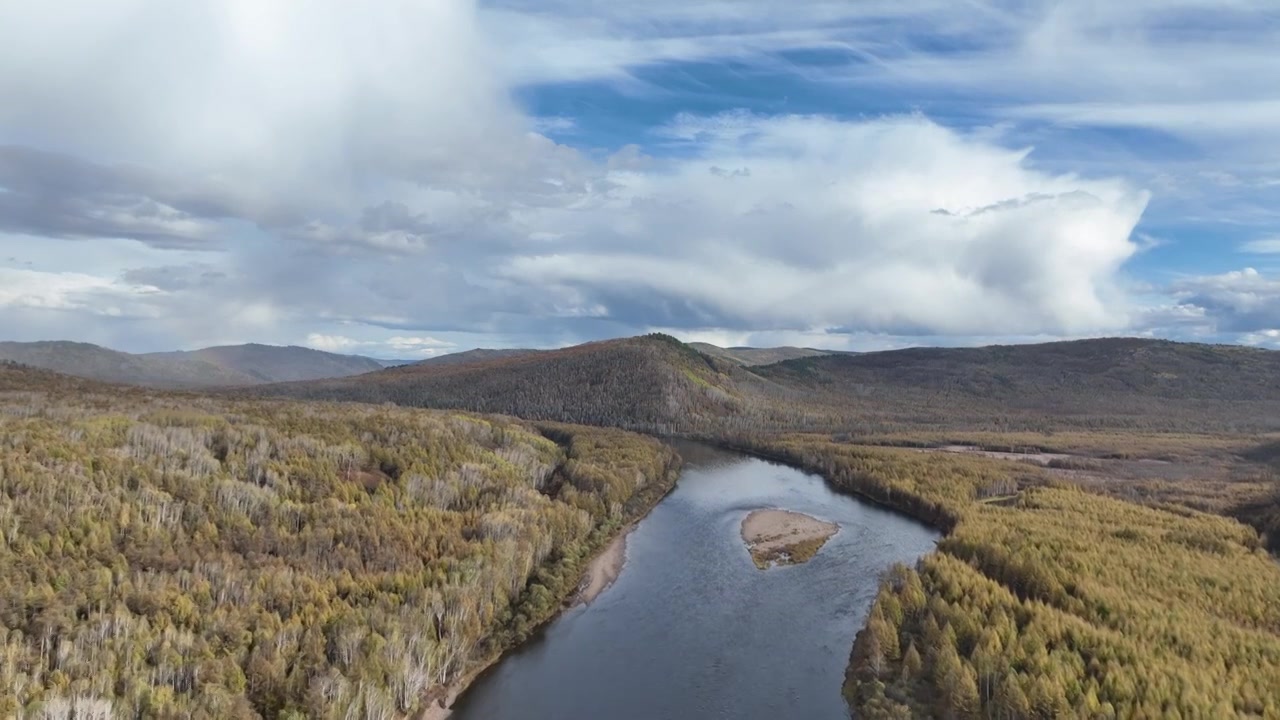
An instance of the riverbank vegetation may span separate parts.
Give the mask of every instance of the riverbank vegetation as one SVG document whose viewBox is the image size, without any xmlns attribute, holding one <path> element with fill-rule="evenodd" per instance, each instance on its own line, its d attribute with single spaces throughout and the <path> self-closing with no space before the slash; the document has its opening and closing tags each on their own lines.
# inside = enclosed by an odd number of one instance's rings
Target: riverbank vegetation
<svg viewBox="0 0 1280 720">
<path fill-rule="evenodd" d="M 1280 570 L 1257 531 L 1236 521 L 1163 501 L 1152 507 L 1085 490 L 1044 468 L 988 457 L 850 445 L 817 435 L 756 440 L 754 449 L 824 474 L 836 485 L 950 530 L 945 540 L 914 569 L 900 567 L 888 574 L 853 651 L 847 693 L 859 717 L 949 716 L 954 717 L 1173 717 L 1280 716 Z"/>
<path fill-rule="evenodd" d="M 103 718 L 347 717 L 386 718 L 408 715 L 549 618 L 573 592 L 586 559 L 617 529 L 654 503 L 673 484 L 678 458 L 659 442 L 620 431 L 561 425 L 539 427 L 509 418 L 361 405 L 225 400 L 106 387 L 12 366 L 0 366 L 0 716 Z"/>
</svg>

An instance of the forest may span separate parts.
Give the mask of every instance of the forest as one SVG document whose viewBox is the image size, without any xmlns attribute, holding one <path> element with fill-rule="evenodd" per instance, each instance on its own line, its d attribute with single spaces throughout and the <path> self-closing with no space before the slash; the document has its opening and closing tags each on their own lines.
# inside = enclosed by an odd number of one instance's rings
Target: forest
<svg viewBox="0 0 1280 720">
<path fill-rule="evenodd" d="M 0 620 L 7 634 L 0 666 L 0 715 L 74 717 L 400 717 L 420 710 L 537 628 L 573 594 L 585 561 L 627 521 L 645 513 L 674 483 L 679 458 L 657 440 L 628 431 L 701 439 L 820 473 L 837 488 L 915 517 L 946 533 L 937 550 L 915 565 L 888 570 L 850 658 L 845 694 L 856 717 L 1280 717 L 1280 567 L 1271 551 L 1280 546 L 1280 353 L 1131 339 L 1026 346 L 803 357 L 751 368 L 655 334 L 532 354 L 480 354 L 473 360 L 402 367 L 364 376 L 197 395 L 109 387 L 23 368 L 0 366 Z"/>
<path fill-rule="evenodd" d="M 856 354 L 810 356 L 748 367 L 719 355 L 704 354 L 668 335 L 652 334 L 541 352 L 482 358 L 473 362 L 417 364 L 354 377 L 259 386 L 244 391 L 258 395 L 368 402 L 510 414 L 518 417 L 611 426 L 651 433 L 717 437 L 760 432 L 816 432 L 870 434 L 934 431 L 1011 433 L 1082 432 L 1255 434 L 1280 430 L 1280 353 L 1252 348 L 1119 338 L 988 348 L 923 348 Z"/>
<path fill-rule="evenodd" d="M 646 511 L 674 482 L 679 458 L 657 441 L 616 430 L 533 424 L 507 418 L 373 406 L 230 400 L 102 386 L 9 365 L 0 367 L 0 717 L 55 718 L 402 717 L 419 709 L 551 617 L 576 588 L 584 562 L 619 526 Z"/>
<path fill-rule="evenodd" d="M 1159 499 L 1150 505 L 1122 500 L 1063 481 L 1038 466 L 998 459 L 849 444 L 826 436 L 794 435 L 748 441 L 747 448 L 823 474 L 837 486 L 949 530 L 938 549 L 913 568 L 897 567 L 887 573 L 865 626 L 855 643 L 845 692 L 858 717 L 899 718 L 926 716 L 969 718 L 1140 717 L 1280 717 L 1280 569 L 1256 530 L 1235 520 Z M 1122 439 L 1093 437 L 1099 447 Z M 1197 447 L 1187 437 L 1178 446 Z M 1194 498 L 1194 481 L 1185 495 Z"/>
</svg>

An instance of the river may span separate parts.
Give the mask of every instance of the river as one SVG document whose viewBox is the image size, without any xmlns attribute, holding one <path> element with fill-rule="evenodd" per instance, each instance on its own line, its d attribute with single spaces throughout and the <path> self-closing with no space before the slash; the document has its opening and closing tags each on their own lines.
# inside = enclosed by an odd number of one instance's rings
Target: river
<svg viewBox="0 0 1280 720">
<path fill-rule="evenodd" d="M 938 533 L 905 517 L 832 491 L 821 478 L 792 468 L 691 443 L 679 443 L 686 465 L 675 489 L 634 529 L 627 542 L 627 564 L 616 582 L 590 605 L 567 610 L 538 636 L 483 675 L 457 702 L 452 718 L 462 720 L 646 720 L 698 718 L 767 718 L 846 719 L 850 714 L 840 692 L 853 638 L 865 619 L 882 571 L 894 562 L 911 562 L 934 547 Z M 838 523 L 842 529 L 806 564 L 758 570 L 752 562 L 740 536 L 740 522 L 752 509 L 779 507 Z"/>
</svg>

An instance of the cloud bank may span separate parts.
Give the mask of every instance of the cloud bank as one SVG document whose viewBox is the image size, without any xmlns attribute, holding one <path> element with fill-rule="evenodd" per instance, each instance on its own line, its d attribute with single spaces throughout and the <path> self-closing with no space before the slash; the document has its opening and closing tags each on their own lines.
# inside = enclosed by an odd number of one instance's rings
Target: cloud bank
<svg viewBox="0 0 1280 720">
<path fill-rule="evenodd" d="M 254 340 L 394 357 L 479 345 L 551 345 L 662 328 L 693 337 L 825 338 L 828 346 L 1130 332 L 1154 316 L 1137 301 L 1126 266 L 1141 250 L 1134 233 L 1152 197 L 1143 184 L 1115 173 L 1073 174 L 1038 162 L 1039 151 L 995 122 L 962 129 L 912 110 L 858 117 L 723 110 L 669 115 L 616 150 L 549 139 L 574 128 L 573 120 L 535 117 L 515 100 L 520 86 L 608 78 L 627 84 L 637 66 L 713 58 L 750 58 L 769 63 L 791 49 L 841 49 L 887 62 L 884 79 L 922 85 L 953 73 L 919 51 L 889 56 L 870 31 L 928 15 L 936 31 L 967 38 L 993 18 L 1002 38 L 1024 32 L 1028 18 L 1001 13 L 966 19 L 942 3 L 810 3 L 801 11 L 779 2 L 632 5 L 561 0 L 551 3 L 386 0 L 357 6 L 330 0 L 299 5 L 228 1 L 102 0 L 56 11 L 36 3 L 6 5 L 0 18 L 13 40 L 0 49 L 0 211 L 0 335 L 18 340 L 57 335 L 139 350 Z M 1246 301 L 1202 277 L 1163 288 L 1169 305 L 1199 308 L 1232 332 L 1266 331 L 1274 303 Z M 1086 30 L 1075 17 L 1042 19 L 1035 27 L 1077 38 Z M 960 64 L 971 83 L 982 77 L 986 45 Z M 1018 112 L 1063 119 L 1066 111 L 1020 102 Z"/>
</svg>

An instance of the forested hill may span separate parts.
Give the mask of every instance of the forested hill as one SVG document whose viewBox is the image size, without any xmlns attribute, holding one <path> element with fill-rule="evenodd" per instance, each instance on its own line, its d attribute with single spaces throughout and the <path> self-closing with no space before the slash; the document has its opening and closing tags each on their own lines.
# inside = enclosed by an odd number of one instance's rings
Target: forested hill
<svg viewBox="0 0 1280 720">
<path fill-rule="evenodd" d="M 927 348 L 795 359 L 755 369 L 756 374 L 827 405 L 850 408 L 836 412 L 846 420 L 861 414 L 906 424 L 917 422 L 975 424 L 995 421 L 1048 426 L 1056 422 L 1092 426 L 1137 426 L 1170 429 L 1280 429 L 1280 352 L 1240 346 L 1198 344 L 1135 338 L 1106 338 L 1041 344 L 971 348 Z"/>
<path fill-rule="evenodd" d="M 0 717 L 121 718 L 386 718 L 410 716 L 550 617 L 575 590 L 587 557 L 671 488 L 679 459 L 655 440 L 616 430 L 561 425 L 541 427 L 510 418 L 360 405 L 219 399 L 100 384 L 0 362 Z"/>
<path fill-rule="evenodd" d="M 720 418 L 741 413 L 742 403 L 729 374 L 737 368 L 707 357 L 669 336 L 653 335 L 592 343 L 558 350 L 489 357 L 466 363 L 421 363 L 354 378 L 264 386 L 252 392 L 300 398 L 348 400 L 502 413 L 524 418 L 612 426 L 656 432 L 670 432 L 715 425 Z"/>
<path fill-rule="evenodd" d="M 144 357 L 158 359 L 192 359 L 207 362 L 249 377 L 252 383 L 284 382 L 349 376 L 376 371 L 385 367 L 380 361 L 366 357 L 333 353 L 297 346 L 277 346 L 252 344 L 211 347 L 198 350 L 148 354 Z"/>
<path fill-rule="evenodd" d="M 1268 430 L 1280 427 L 1280 353 L 1260 349 L 1126 338 L 975 348 L 932 348 L 806 357 L 752 368 L 701 352 L 668 336 L 654 335 L 546 351 L 480 358 L 467 362 L 417 364 L 339 380 L 264 386 L 253 391 L 295 397 L 382 402 L 424 407 L 456 408 L 659 432 L 700 434 L 763 430 L 877 431 L 925 426 L 999 430 L 1061 427 L 1236 430 Z"/>
<path fill-rule="evenodd" d="M 1157 398 L 1189 398 L 1215 400 L 1280 399 L 1280 352 L 1240 346 L 1196 344 L 1133 338 L 1108 338 L 1054 343 L 966 348 L 918 348 L 857 354 L 829 355 L 787 360 L 755 369 L 757 373 L 796 385 L 844 390 L 846 385 L 864 384 L 952 391 L 1003 401 L 1056 396 L 1082 400 L 1117 393 L 1141 395 Z"/>
<path fill-rule="evenodd" d="M 206 388 L 350 376 L 382 369 L 385 365 L 371 358 L 331 353 L 295 346 L 274 346 L 255 344 L 213 347 L 192 351 L 134 354 L 122 352 L 87 343 L 52 341 L 26 343 L 0 342 L 0 358 L 69 375 L 102 381 L 165 388 Z"/>
</svg>

